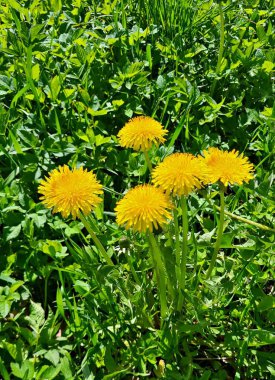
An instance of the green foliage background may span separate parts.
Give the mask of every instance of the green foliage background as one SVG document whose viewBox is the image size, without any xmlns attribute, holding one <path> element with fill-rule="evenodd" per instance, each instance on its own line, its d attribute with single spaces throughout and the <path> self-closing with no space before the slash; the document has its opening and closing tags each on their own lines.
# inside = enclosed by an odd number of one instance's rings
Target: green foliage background
<svg viewBox="0 0 275 380">
<path fill-rule="evenodd" d="M 0 2 L 0 226 L 0 373 L 3 379 L 137 379 L 141 377 L 175 379 L 271 379 L 275 374 L 273 345 L 275 341 L 271 326 L 275 319 L 273 233 L 231 220 L 222 241 L 223 255 L 218 264 L 218 275 L 204 287 L 200 287 L 200 274 L 194 277 L 189 273 L 189 293 L 183 315 L 172 316 L 167 331 L 160 331 L 150 318 L 158 309 L 155 298 L 147 306 L 142 288 L 133 279 L 121 244 L 134 236 L 116 227 L 113 210 L 116 202 L 125 190 L 147 179 L 142 155 L 118 147 L 116 134 L 131 116 L 143 114 L 157 118 L 169 131 L 167 144 L 150 153 L 154 164 L 174 150 L 196 153 L 210 145 L 244 152 L 256 168 L 256 179 L 243 188 L 233 187 L 227 197 L 227 210 L 272 227 L 274 204 L 272 200 L 274 128 L 275 111 L 272 83 L 274 72 L 274 3 L 270 1 L 223 1 L 225 24 L 224 53 L 220 71 L 216 73 L 220 33 L 219 1 L 165 0 L 108 1 L 8 0 Z M 37 192 L 38 183 L 52 169 L 67 163 L 94 170 L 105 188 L 104 205 L 95 211 L 95 229 L 106 247 L 115 246 L 117 267 L 113 270 L 100 263 L 80 221 L 63 221 L 59 215 L 53 215 L 40 204 Z M 189 198 L 190 222 L 198 236 L 190 236 L 189 270 L 193 264 L 195 251 L 201 272 L 208 266 L 216 216 L 206 201 L 194 194 Z M 142 241 L 132 247 L 130 259 L 140 277 L 140 284 L 147 284 L 146 275 L 150 269 L 146 243 Z M 165 245 L 167 261 L 173 266 L 171 247 Z M 167 367 L 163 375 L 157 363 L 163 358 Z"/>
</svg>

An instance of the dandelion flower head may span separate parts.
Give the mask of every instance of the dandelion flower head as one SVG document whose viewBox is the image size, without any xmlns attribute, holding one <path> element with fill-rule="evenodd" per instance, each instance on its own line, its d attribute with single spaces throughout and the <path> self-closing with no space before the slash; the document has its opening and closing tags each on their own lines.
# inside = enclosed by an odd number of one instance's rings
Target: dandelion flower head
<svg viewBox="0 0 275 380">
<path fill-rule="evenodd" d="M 118 136 L 119 142 L 122 147 L 128 148 L 132 148 L 137 151 L 147 151 L 151 148 L 153 144 L 157 145 L 166 141 L 164 136 L 168 133 L 159 122 L 150 117 L 144 116 L 139 116 L 131 119 L 127 122 L 123 128 L 119 131 Z"/>
<path fill-rule="evenodd" d="M 153 226 L 156 230 L 160 226 L 166 224 L 171 216 L 170 211 L 173 207 L 168 198 L 160 189 L 148 184 L 140 185 L 128 191 L 128 192 L 117 204 L 115 209 L 118 225 L 125 225 L 126 230 L 132 228 L 132 229 L 139 232 L 153 231 Z"/>
<path fill-rule="evenodd" d="M 209 182 L 214 183 L 220 180 L 225 187 L 229 184 L 236 184 L 240 185 L 244 182 L 249 182 L 249 180 L 253 178 L 253 165 L 249 162 L 247 157 L 245 157 L 236 150 L 228 151 L 224 151 L 217 149 L 219 148 L 211 147 L 209 149 L 203 151 L 204 158 L 202 159 L 206 164 L 209 169 Z"/>
<path fill-rule="evenodd" d="M 203 183 L 208 177 L 208 170 L 204 162 L 193 155 L 188 153 L 174 153 L 164 159 L 165 160 L 155 168 L 152 173 L 152 180 L 155 186 L 158 186 L 167 192 L 178 196 L 187 195 L 196 188 L 201 188 Z"/>
<path fill-rule="evenodd" d="M 42 180 L 37 191 L 43 196 L 40 198 L 45 206 L 49 208 L 53 208 L 53 213 L 61 212 L 62 216 L 65 218 L 71 215 L 74 219 L 78 216 L 80 212 L 87 216 L 102 200 L 99 195 L 103 193 L 101 184 L 97 180 L 95 174 L 82 167 L 76 169 L 70 170 L 68 165 L 60 166 L 58 169 L 54 169 L 45 180 Z"/>
</svg>

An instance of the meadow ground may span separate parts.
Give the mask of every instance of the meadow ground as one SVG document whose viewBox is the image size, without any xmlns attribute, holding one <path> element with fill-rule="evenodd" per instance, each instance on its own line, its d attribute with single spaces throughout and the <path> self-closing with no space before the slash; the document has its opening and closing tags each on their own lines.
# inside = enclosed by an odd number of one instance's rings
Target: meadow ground
<svg viewBox="0 0 275 380">
<path fill-rule="evenodd" d="M 0 263 L 0 378 L 6 380 L 140 379 L 145 378 L 218 380 L 235 379 L 271 379 L 275 377 L 274 331 L 275 313 L 274 280 L 274 205 L 273 180 L 275 107 L 272 89 L 274 72 L 274 1 L 262 0 L 217 1 L 207 0 L 46 0 L 0 0 Z"/>
</svg>

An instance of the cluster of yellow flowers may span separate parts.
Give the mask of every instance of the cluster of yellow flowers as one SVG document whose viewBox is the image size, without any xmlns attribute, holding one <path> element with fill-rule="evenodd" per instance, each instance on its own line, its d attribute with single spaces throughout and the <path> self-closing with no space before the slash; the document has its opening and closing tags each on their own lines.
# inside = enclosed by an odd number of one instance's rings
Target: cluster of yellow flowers
<svg viewBox="0 0 275 380">
<path fill-rule="evenodd" d="M 204 150 L 198 157 L 188 153 L 174 153 L 164 159 L 152 172 L 152 184 L 140 185 L 128 191 L 126 195 L 118 202 L 115 210 L 118 224 L 140 232 L 152 231 L 154 227 L 162 226 L 170 217 L 170 213 L 173 207 L 169 195 L 181 197 L 187 195 L 194 190 L 200 188 L 205 185 L 219 181 L 225 186 L 229 184 L 241 184 L 253 178 L 253 166 L 246 157 L 234 150 L 227 152 L 211 146 L 208 150 Z M 53 207 L 53 212 L 61 212 L 63 217 L 67 217 L 71 214 L 74 219 L 81 213 L 87 215 L 101 202 L 102 186 L 98 182 L 94 174 L 82 168 L 71 170 L 66 165 L 52 171 L 47 179 L 42 181 L 39 187 L 39 191 L 42 195 L 41 199 L 48 208 Z M 133 118 L 121 129 L 118 135 L 120 146 L 147 152 L 155 144 L 164 143 L 167 132 L 160 123 L 150 117 L 143 116 Z"/>
</svg>

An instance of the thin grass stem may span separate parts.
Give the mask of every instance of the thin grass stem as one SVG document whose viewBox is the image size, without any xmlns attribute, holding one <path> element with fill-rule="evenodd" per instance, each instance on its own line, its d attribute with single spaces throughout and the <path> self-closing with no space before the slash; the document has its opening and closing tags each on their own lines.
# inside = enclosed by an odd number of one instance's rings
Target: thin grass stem
<svg viewBox="0 0 275 380">
<path fill-rule="evenodd" d="M 223 185 L 221 185 L 220 192 L 220 216 L 218 232 L 216 241 L 215 243 L 213 255 L 211 260 L 210 265 L 206 274 L 206 279 L 209 279 L 211 275 L 216 262 L 217 257 L 219 250 L 222 238 L 223 232 L 225 209 L 224 211 L 225 206 L 225 202 L 224 189 Z"/>
<path fill-rule="evenodd" d="M 87 221 L 85 217 L 81 212 L 79 215 L 79 217 L 81 221 L 92 238 L 96 246 L 101 254 L 109 265 L 114 266 L 114 264 L 111 259 L 108 255 L 105 249 L 100 241 L 92 229 L 90 225 Z"/>
<path fill-rule="evenodd" d="M 217 64 L 215 72 L 216 76 L 217 75 L 220 73 L 221 63 L 223 58 L 224 46 L 224 28 L 225 26 L 223 8 L 221 2 L 219 4 L 220 24 L 220 36 L 219 51 Z M 210 92 L 211 98 L 214 93 L 217 82 L 217 78 L 215 78 L 212 83 L 211 90 L 210 88 Z"/>
</svg>

